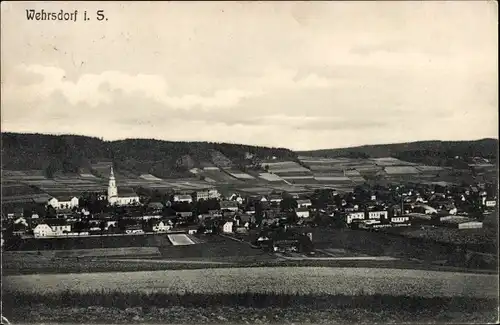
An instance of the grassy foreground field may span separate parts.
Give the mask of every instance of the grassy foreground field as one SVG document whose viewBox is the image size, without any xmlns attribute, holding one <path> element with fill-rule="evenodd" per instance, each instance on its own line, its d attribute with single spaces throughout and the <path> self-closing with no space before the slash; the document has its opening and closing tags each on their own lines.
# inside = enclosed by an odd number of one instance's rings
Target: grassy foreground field
<svg viewBox="0 0 500 325">
<path fill-rule="evenodd" d="M 272 293 L 261 294 L 246 292 L 235 294 L 209 294 L 189 293 L 179 294 L 107 291 L 94 291 L 85 293 L 66 292 L 43 294 L 30 294 L 15 292 L 5 292 L 3 305 L 4 315 L 12 322 L 61 322 L 114 323 L 182 323 L 186 324 L 213 323 L 234 323 L 253 324 L 276 323 L 316 323 L 321 324 L 418 322 L 423 323 L 445 322 L 450 323 L 491 323 L 497 321 L 497 299 L 450 298 L 440 297 L 430 298 L 384 295 L 311 295 Z"/>
<path fill-rule="evenodd" d="M 111 273 L 43 274 L 4 276 L 2 281 L 3 290 L 38 294 L 61 293 L 67 291 L 79 293 L 103 289 L 127 292 L 144 292 L 177 293 L 190 292 L 204 294 L 237 294 L 249 291 L 257 293 L 277 292 L 283 294 L 300 294 L 355 295 L 364 294 L 401 295 L 421 297 L 453 297 L 496 298 L 498 290 L 498 277 L 494 274 L 461 273 L 405 269 L 345 267 L 258 267 L 242 268 L 222 268 L 128 272 Z"/>
</svg>

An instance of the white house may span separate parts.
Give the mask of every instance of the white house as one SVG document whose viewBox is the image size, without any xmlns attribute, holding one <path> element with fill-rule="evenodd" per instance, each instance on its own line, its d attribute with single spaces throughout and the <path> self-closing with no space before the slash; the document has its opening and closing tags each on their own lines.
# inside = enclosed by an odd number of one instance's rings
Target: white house
<svg viewBox="0 0 500 325">
<path fill-rule="evenodd" d="M 173 227 L 172 226 L 162 221 L 159 221 L 153 225 L 153 231 L 156 232 L 164 232 L 169 230 Z"/>
<path fill-rule="evenodd" d="M 131 226 L 127 226 L 125 232 L 127 234 L 144 234 L 144 232 L 141 226 L 139 225 L 129 225 Z"/>
<path fill-rule="evenodd" d="M 120 206 L 140 204 L 140 200 L 139 196 L 131 190 L 123 189 L 120 191 L 120 195 L 118 195 L 118 190 L 112 166 L 111 168 L 110 177 L 108 185 L 107 197 L 109 205 L 116 205 Z"/>
<path fill-rule="evenodd" d="M 223 228 L 223 232 L 226 233 L 232 233 L 233 231 L 233 222 L 229 221 L 226 221 L 228 222 L 224 223 Z"/>
<path fill-rule="evenodd" d="M 312 204 L 312 203 L 310 199 L 305 199 L 307 200 L 297 200 L 297 204 L 298 206 L 296 207 L 301 208 L 307 208 L 313 205 Z"/>
<path fill-rule="evenodd" d="M 67 224 L 64 220 L 54 219 L 56 220 L 48 220 L 44 223 L 38 224 L 33 230 L 35 238 L 55 236 L 62 236 L 67 234 L 71 232 L 71 225 Z"/>
<path fill-rule="evenodd" d="M 71 209 L 75 207 L 78 207 L 79 203 L 79 199 L 75 196 L 60 196 L 56 197 L 53 197 L 46 203 L 51 206 L 55 209 L 57 210 L 62 209 Z"/>
<path fill-rule="evenodd" d="M 368 218 L 371 219 L 387 219 L 388 215 L 388 212 L 386 211 L 369 211 L 368 214 Z"/>
<path fill-rule="evenodd" d="M 117 227 L 118 225 L 118 221 L 116 220 L 108 220 L 110 221 L 106 221 L 105 230 L 107 230 L 111 227 Z"/>
<path fill-rule="evenodd" d="M 54 234 L 52 230 L 49 225 L 48 225 L 44 223 L 43 224 L 39 224 L 33 229 L 34 237 L 36 238 L 45 237 L 54 236 Z"/>
<path fill-rule="evenodd" d="M 390 223 L 408 223 L 410 221 L 410 217 L 408 216 L 398 216 L 396 217 L 392 217 L 390 221 L 392 222 Z"/>
<path fill-rule="evenodd" d="M 174 195 L 174 202 L 180 202 L 191 203 L 193 202 L 192 197 L 191 195 L 183 194 L 177 194 L 179 195 Z"/>
<path fill-rule="evenodd" d="M 309 209 L 304 207 L 300 208 L 295 209 L 295 211 L 296 215 L 300 218 L 308 218 L 310 215 Z"/>
<path fill-rule="evenodd" d="M 365 218 L 365 213 L 363 212 L 351 212 L 346 215 L 346 223 L 348 224 L 352 223 L 353 220 L 364 220 Z"/>
<path fill-rule="evenodd" d="M 24 217 L 21 217 L 17 218 L 14 222 L 14 224 L 22 224 L 26 226 L 27 228 L 28 226 L 28 224 L 25 218 Z"/>
<path fill-rule="evenodd" d="M 486 200 L 485 202 L 485 206 L 488 207 L 495 207 L 496 205 L 496 200 Z"/>
<path fill-rule="evenodd" d="M 219 199 L 221 195 L 218 191 L 217 189 L 209 189 L 208 192 L 208 198 L 211 199 Z"/>
<path fill-rule="evenodd" d="M 268 202 L 268 200 L 265 196 L 261 196 L 263 197 L 259 200 L 262 202 Z"/>
</svg>

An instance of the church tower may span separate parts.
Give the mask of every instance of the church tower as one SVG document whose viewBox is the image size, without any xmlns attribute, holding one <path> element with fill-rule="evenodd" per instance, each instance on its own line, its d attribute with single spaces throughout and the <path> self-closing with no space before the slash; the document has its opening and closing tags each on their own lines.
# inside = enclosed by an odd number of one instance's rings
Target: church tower
<svg viewBox="0 0 500 325">
<path fill-rule="evenodd" d="M 117 190 L 116 181 L 114 175 L 113 168 L 111 165 L 111 170 L 108 187 L 108 202 L 112 203 L 117 196 Z"/>
</svg>

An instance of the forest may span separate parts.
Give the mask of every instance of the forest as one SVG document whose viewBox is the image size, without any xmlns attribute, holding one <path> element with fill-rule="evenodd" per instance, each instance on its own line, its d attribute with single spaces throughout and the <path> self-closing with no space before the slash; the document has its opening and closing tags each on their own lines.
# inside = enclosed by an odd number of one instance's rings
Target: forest
<svg viewBox="0 0 500 325">
<path fill-rule="evenodd" d="M 2 168 L 8 170 L 43 170 L 48 178 L 52 177 L 57 172 L 69 173 L 90 172 L 93 164 L 104 161 L 113 162 L 117 169 L 137 174 L 148 173 L 161 177 L 173 177 L 187 175 L 190 168 L 198 167 L 204 165 L 216 165 L 225 158 L 224 163 L 240 167 L 246 164 L 251 164 L 260 159 L 267 159 L 274 156 L 280 159 L 297 160 L 296 154 L 292 151 L 287 149 L 225 143 L 203 142 L 178 142 L 149 139 L 128 139 L 116 141 L 105 141 L 99 138 L 74 135 L 57 135 L 35 134 L 2 133 Z"/>
</svg>

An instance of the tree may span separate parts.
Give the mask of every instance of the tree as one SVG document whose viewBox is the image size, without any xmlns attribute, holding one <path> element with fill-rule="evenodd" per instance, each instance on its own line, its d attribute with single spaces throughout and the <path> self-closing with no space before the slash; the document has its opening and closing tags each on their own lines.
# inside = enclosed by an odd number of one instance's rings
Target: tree
<svg viewBox="0 0 500 325">
<path fill-rule="evenodd" d="M 52 205 L 47 205 L 46 209 L 46 213 L 45 214 L 47 218 L 55 218 L 57 215 L 56 211 Z"/>
<path fill-rule="evenodd" d="M 297 202 L 294 198 L 287 196 L 286 196 L 281 200 L 280 205 L 280 210 L 283 212 L 290 211 L 294 211 L 294 209 L 298 206 Z"/>
</svg>

